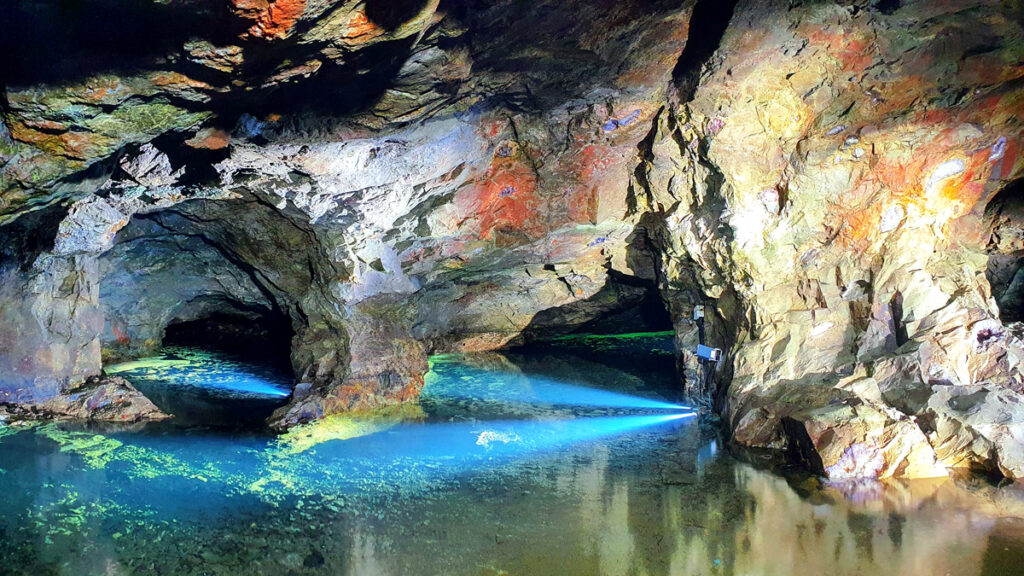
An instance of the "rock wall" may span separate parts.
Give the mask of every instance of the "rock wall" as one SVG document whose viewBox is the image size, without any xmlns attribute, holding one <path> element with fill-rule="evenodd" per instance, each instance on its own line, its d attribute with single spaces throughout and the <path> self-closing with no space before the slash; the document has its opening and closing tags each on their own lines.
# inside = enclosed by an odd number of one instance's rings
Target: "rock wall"
<svg viewBox="0 0 1024 576">
<path fill-rule="evenodd" d="M 59 25 L 70 31 L 60 42 L 81 42 L 78 29 L 106 12 L 74 18 L 42 0 L 3 8 L 4 30 L 19 21 L 0 128 L 0 228 L 9 240 L 3 259 L 0 402 L 37 402 L 66 393 L 112 358 L 141 354 L 159 344 L 168 325 L 221 313 L 285 318 L 294 333 L 290 352 L 297 382 L 292 402 L 271 419 L 280 428 L 352 408 L 372 408 L 416 398 L 432 351 L 491 349 L 584 327 L 660 299 L 676 332 L 681 385 L 721 411 L 742 445 L 788 450 L 830 477 L 943 475 L 951 467 L 975 466 L 1013 477 L 1024 475 L 1020 316 L 1022 114 L 1024 107 L 1024 9 L 1007 2 L 712 2 L 708 1 L 370 2 L 109 3 L 130 26 L 174 21 L 146 51 L 134 33 L 76 51 L 76 68 L 45 75 L 41 31 Z M 692 352 L 699 335 L 691 316 L 695 305 L 707 305 L 706 337 L 727 352 L 712 390 Z"/>
<path fill-rule="evenodd" d="M 830 477 L 942 475 L 947 467 L 974 465 L 1017 478 L 1022 474 L 1021 341 L 1002 322 L 986 276 L 990 254 L 1016 252 L 1001 236 L 989 206 L 994 196 L 1020 177 L 1022 85 L 1020 12 L 1001 4 L 903 3 L 886 10 L 872 6 L 816 4 L 786 9 L 780 4 L 740 4 L 690 102 L 668 107 L 652 132 L 648 155 L 635 180 L 638 202 L 663 217 L 664 278 L 681 287 L 692 286 L 695 275 L 706 297 L 717 298 L 720 317 L 736 330 L 732 355 L 733 376 L 722 407 L 741 445 L 795 449 Z"/>
</svg>

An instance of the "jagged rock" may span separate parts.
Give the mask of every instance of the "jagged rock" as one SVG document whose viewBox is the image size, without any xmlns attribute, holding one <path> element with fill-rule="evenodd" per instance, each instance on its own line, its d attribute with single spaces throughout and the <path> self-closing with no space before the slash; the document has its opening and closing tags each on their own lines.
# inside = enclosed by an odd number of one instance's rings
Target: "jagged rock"
<svg viewBox="0 0 1024 576">
<path fill-rule="evenodd" d="M 1000 64 L 1001 43 L 988 43 L 990 30 L 1020 39 L 1020 24 L 994 7 L 978 7 L 977 18 L 966 23 L 954 9 L 915 2 L 887 15 L 872 9 L 817 5 L 785 10 L 768 3 L 740 3 L 707 71 L 695 87 L 692 101 L 660 118 L 652 130 L 650 152 L 635 179 L 636 200 L 643 209 L 668 210 L 663 229 L 651 232 L 663 254 L 662 274 L 678 293 L 684 314 L 694 302 L 694 278 L 703 298 L 718 298 L 715 320 L 737 326 L 716 337 L 726 345 L 736 337 L 725 406 L 739 443 L 769 448 L 788 444 L 842 475 L 932 475 L 936 456 L 944 466 L 978 466 L 1016 477 L 1021 457 L 1006 448 L 1015 428 L 998 427 L 1004 452 L 984 449 L 983 434 L 947 442 L 965 418 L 944 409 L 943 415 L 958 422 L 936 435 L 927 403 L 942 404 L 942 386 L 979 386 L 1015 406 L 1020 399 L 1019 342 L 1007 337 L 984 277 L 993 233 L 1012 251 L 1013 209 L 987 219 L 983 214 L 998 191 L 1020 176 L 1021 158 L 1008 156 L 1004 142 L 1020 139 L 1018 72 Z M 931 53 L 937 32 L 959 30 L 957 52 L 971 53 L 970 44 L 994 47 L 958 70 L 913 55 Z M 1003 422 L 1018 423 L 1023 415 L 1011 408 L 1001 411 Z M 963 100 L 943 99 L 949 93 L 968 94 Z M 693 184 L 679 186 L 680 173 Z M 978 449 L 965 448 L 978 438 Z"/>
<path fill-rule="evenodd" d="M 784 423 L 787 434 L 798 450 L 805 450 L 804 457 L 813 461 L 816 468 L 832 480 L 844 480 L 854 478 L 875 478 L 902 477 L 925 478 L 946 476 L 947 472 L 922 432 L 910 418 L 884 406 L 875 407 L 865 404 L 854 405 L 840 404 L 793 413 Z"/>
<path fill-rule="evenodd" d="M 77 387 L 63 394 L 55 396 L 37 404 L 19 404 L 1 405 L 13 418 L 22 419 L 48 418 L 89 420 L 128 423 L 161 420 L 171 417 L 157 408 L 152 402 L 140 393 L 127 381 L 119 377 L 111 377 L 97 378 L 93 377 Z"/>
</svg>

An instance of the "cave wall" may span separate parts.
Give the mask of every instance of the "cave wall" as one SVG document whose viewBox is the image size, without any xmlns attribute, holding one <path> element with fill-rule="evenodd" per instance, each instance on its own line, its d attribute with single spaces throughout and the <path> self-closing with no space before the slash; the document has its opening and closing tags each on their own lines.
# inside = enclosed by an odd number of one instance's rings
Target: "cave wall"
<svg viewBox="0 0 1024 576">
<path fill-rule="evenodd" d="M 718 308 L 723 318 L 736 329 L 732 380 L 722 408 L 741 444 L 808 451 L 829 476 L 942 475 L 946 467 L 969 464 L 1020 476 L 1022 431 L 1016 406 L 1021 398 L 1021 341 L 1003 326 L 985 275 L 994 225 L 984 212 L 993 196 L 1020 176 L 1021 98 L 1020 11 L 999 3 L 900 3 L 885 11 L 872 6 L 812 3 L 784 10 L 781 4 L 740 3 L 689 104 L 668 108 L 655 127 L 648 157 L 636 179 L 639 201 L 665 214 L 662 240 L 667 280 L 687 287 L 695 275 L 707 295 L 725 295 Z"/>
<path fill-rule="evenodd" d="M 832 476 L 941 476 L 949 466 L 976 466 L 1017 478 L 1024 473 L 1021 343 L 1006 312 L 1019 271 L 1019 218 L 1009 197 L 1019 188 L 1024 97 L 1024 11 L 1013 2 L 712 2 L 708 1 L 354 2 L 104 4 L 141 28 L 163 19 L 175 22 L 148 51 L 137 51 L 135 34 L 95 44 L 52 2 L 40 0 L 0 9 L 4 29 L 18 21 L 0 124 L 0 228 L 20 244 L 3 252 L 1 401 L 45 399 L 100 371 L 102 360 L 141 354 L 157 345 L 168 324 L 231 309 L 272 310 L 292 320 L 296 393 L 271 421 L 280 428 L 336 412 L 415 399 L 431 352 L 488 350 L 583 327 L 636 305 L 657 291 L 676 333 L 681 385 L 722 412 L 739 444 L 789 450 Z M 714 389 L 704 389 L 696 359 L 693 306 L 706 305 L 708 339 L 726 351 Z M 61 41 L 80 45 L 73 69 L 47 75 L 41 35 L 55 26 L 68 32 Z M 31 218 L 44 221 L 52 241 L 30 244 L 21 230 Z"/>
</svg>

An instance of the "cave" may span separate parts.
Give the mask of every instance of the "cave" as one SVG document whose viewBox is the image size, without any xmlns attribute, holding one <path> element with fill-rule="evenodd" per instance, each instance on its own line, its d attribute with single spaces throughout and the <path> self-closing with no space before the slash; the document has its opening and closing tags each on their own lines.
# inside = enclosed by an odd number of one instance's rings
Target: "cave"
<svg viewBox="0 0 1024 576">
<path fill-rule="evenodd" d="M 296 379 L 292 361 L 292 348 L 297 329 L 302 329 L 304 319 L 295 295 L 311 282 L 308 247 L 298 239 L 309 232 L 275 211 L 254 209 L 246 219 L 223 218 L 233 208 L 225 202 L 252 202 L 246 198 L 227 201 L 194 199 L 169 209 L 137 214 L 119 231 L 98 258 L 98 306 L 106 321 L 99 338 L 105 373 L 128 379 L 163 411 L 175 414 L 178 422 L 224 429 L 263 429 L 272 413 L 286 403 Z M 264 255 L 256 247 L 264 243 L 274 247 L 273 255 Z"/>
<path fill-rule="evenodd" d="M 251 360 L 259 360 L 273 366 L 287 367 L 290 374 L 290 348 L 293 335 L 290 319 L 267 311 L 252 311 L 247 314 L 241 311 L 218 311 L 201 318 L 170 323 L 165 329 L 162 346 L 198 347 L 218 350 Z"/>
<path fill-rule="evenodd" d="M 0 573 L 113 574 L 886 574 L 903 565 L 924 573 L 1008 574 L 1024 560 L 1024 211 L 1024 7 L 1013 1 L 506 0 L 26 0 L 0 3 L 0 453 Z"/>
</svg>

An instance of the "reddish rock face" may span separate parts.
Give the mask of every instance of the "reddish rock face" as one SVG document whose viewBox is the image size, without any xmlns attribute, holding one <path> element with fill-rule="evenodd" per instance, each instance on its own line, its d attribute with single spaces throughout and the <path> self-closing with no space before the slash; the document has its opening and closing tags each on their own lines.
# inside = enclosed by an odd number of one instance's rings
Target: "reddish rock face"
<svg viewBox="0 0 1024 576">
<path fill-rule="evenodd" d="M 0 401 L 35 403 L 68 395 L 75 384 L 100 371 L 102 355 L 137 354 L 156 346 L 169 322 L 212 314 L 227 306 L 275 312 L 292 323 L 296 395 L 273 419 L 280 428 L 339 411 L 377 407 L 416 398 L 431 351 L 493 349 L 540 335 L 561 333 L 631 307 L 652 293 L 664 301 L 676 330 L 682 385 L 723 412 L 739 444 L 790 450 L 830 477 L 933 476 L 953 467 L 983 467 L 1015 478 L 1024 474 L 1020 329 L 1020 216 L 1024 104 L 1021 13 L 990 2 L 905 2 L 884 11 L 874 3 L 697 3 L 686 1 L 403 2 L 234 0 L 226 6 L 190 1 L 153 7 L 121 6 L 131 23 L 162 22 L 145 47 L 115 37 L 102 49 L 65 50 L 80 68 L 55 79 L 29 65 L 46 43 L 12 30 L 20 46 L 0 46 L 23 61 L 6 85 L 0 152 L 2 318 L 25 328 L 25 335 L 0 331 L 10 350 L 0 361 L 19 381 L 0 383 Z M 702 390 L 693 354 L 697 329 L 689 320 L 696 304 L 706 305 L 708 338 L 726 351 L 715 390 Z"/>
<path fill-rule="evenodd" d="M 234 10 L 241 16 L 256 22 L 248 28 L 247 34 L 255 38 L 264 38 L 270 40 L 284 38 L 288 36 L 292 28 L 302 15 L 306 4 L 306 0 L 278 0 L 274 1 L 262 0 L 230 0 Z"/>
<path fill-rule="evenodd" d="M 212 128 L 208 128 L 198 131 L 194 137 L 185 141 L 185 144 L 195 149 L 220 150 L 225 149 L 229 145 L 230 139 L 230 135 L 226 132 L 222 130 Z"/>
</svg>

